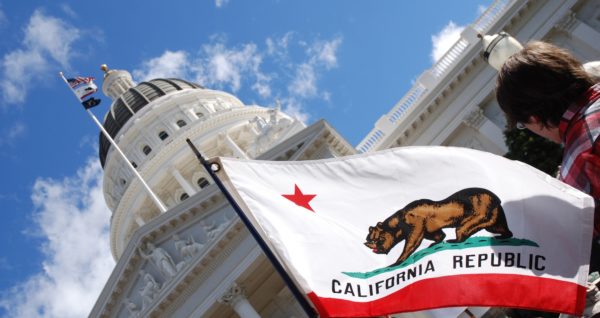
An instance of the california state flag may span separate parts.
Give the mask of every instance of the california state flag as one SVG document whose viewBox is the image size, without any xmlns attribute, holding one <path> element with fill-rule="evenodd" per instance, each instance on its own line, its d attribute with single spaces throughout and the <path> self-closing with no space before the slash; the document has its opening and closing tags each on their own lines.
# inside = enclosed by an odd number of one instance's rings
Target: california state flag
<svg viewBox="0 0 600 318">
<path fill-rule="evenodd" d="M 373 316 L 454 306 L 496 306 L 526 308 L 579 315 L 583 312 L 593 221 L 593 200 L 588 196 L 529 166 L 488 153 L 462 148 L 438 147 L 407 147 L 348 157 L 313 161 L 277 162 L 220 158 L 221 169 L 218 176 L 299 287 L 323 317 Z"/>
</svg>

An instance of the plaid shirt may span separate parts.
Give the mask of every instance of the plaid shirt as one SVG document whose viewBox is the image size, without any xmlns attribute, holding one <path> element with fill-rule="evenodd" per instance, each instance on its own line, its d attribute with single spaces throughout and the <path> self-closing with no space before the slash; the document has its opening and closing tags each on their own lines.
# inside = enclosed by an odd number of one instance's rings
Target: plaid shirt
<svg viewBox="0 0 600 318">
<path fill-rule="evenodd" d="M 579 101 L 570 106 L 564 114 L 559 126 L 559 132 L 564 145 L 564 151 L 560 174 L 560 179 L 564 182 L 591 195 L 596 201 L 594 228 L 594 238 L 600 234 L 600 137 L 600 93 L 600 82 L 585 92 Z"/>
</svg>

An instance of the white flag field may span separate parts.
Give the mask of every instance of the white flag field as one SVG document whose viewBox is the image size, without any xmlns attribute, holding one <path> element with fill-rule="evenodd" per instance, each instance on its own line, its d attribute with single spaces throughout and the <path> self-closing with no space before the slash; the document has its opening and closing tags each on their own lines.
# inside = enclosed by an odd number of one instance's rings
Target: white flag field
<svg viewBox="0 0 600 318">
<path fill-rule="evenodd" d="M 580 315 L 584 308 L 586 284 L 592 237 L 593 201 L 591 197 L 527 165 L 488 153 L 464 148 L 440 147 L 405 147 L 378 152 L 339 158 L 310 161 L 282 162 L 217 158 L 222 168 L 217 175 L 298 286 L 323 317 L 373 316 L 455 306 L 496 306 L 533 309 Z"/>
</svg>

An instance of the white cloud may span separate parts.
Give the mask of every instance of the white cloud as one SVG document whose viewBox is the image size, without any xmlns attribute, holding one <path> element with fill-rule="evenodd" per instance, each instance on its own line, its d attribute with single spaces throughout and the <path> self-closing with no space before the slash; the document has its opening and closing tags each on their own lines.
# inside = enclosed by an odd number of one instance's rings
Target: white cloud
<svg viewBox="0 0 600 318">
<path fill-rule="evenodd" d="M 142 68 L 133 71 L 133 75 L 135 78 L 143 81 L 158 78 L 187 78 L 187 68 L 189 67 L 189 63 L 187 53 L 183 51 L 175 51 L 175 52 L 167 50 L 160 56 L 149 60 L 142 63 Z"/>
<path fill-rule="evenodd" d="M 289 46 L 293 36 L 293 32 L 288 32 L 281 37 L 273 39 L 274 38 L 268 37 L 265 42 L 267 46 L 267 55 L 276 55 L 280 57 L 287 57 L 288 51 Z"/>
<path fill-rule="evenodd" d="M 313 44 L 308 50 L 308 54 L 313 56 L 311 57 L 314 61 L 314 63 L 320 63 L 324 65 L 328 70 L 337 66 L 337 51 L 342 42 L 342 37 L 338 37 L 330 41 L 318 41 Z"/>
<path fill-rule="evenodd" d="M 44 15 L 40 10 L 36 10 L 33 14 L 26 29 L 24 41 L 25 46 L 31 50 L 41 52 L 46 52 L 55 60 L 60 63 L 62 67 L 68 67 L 70 58 L 72 54 L 71 44 L 80 37 L 80 31 L 77 29 L 68 25 L 60 19 Z"/>
<path fill-rule="evenodd" d="M 21 103 L 25 101 L 27 92 L 31 88 L 34 81 L 43 77 L 50 70 L 49 63 L 55 62 L 64 68 L 69 68 L 69 61 L 74 55 L 72 45 L 80 36 L 80 31 L 57 18 L 45 15 L 40 10 L 36 10 L 31 17 L 25 31 L 22 47 L 7 53 L 2 57 L 0 84 L 2 92 L 3 101 L 7 103 Z"/>
<path fill-rule="evenodd" d="M 13 124 L 13 125 L 6 129 L 3 129 L 2 134 L 0 138 L 0 146 L 7 145 L 13 145 L 16 139 L 17 139 L 24 135 L 26 131 L 26 127 L 23 123 L 19 122 L 17 122 Z"/>
<path fill-rule="evenodd" d="M 250 88 L 267 104 L 274 102 L 266 99 L 275 97 L 288 101 L 284 109 L 292 112 L 298 118 L 305 120 L 309 117 L 302 109 L 302 105 L 309 99 L 321 99 L 327 101 L 331 100 L 331 93 L 321 91 L 318 86 L 318 82 L 323 73 L 338 66 L 338 53 L 342 43 L 342 37 L 336 37 L 328 41 L 316 40 L 311 42 L 301 41 L 292 41 L 293 33 L 289 32 L 278 38 L 267 38 L 263 49 L 253 42 L 232 46 L 228 46 L 224 37 L 217 35 L 212 37 L 209 43 L 203 45 L 197 54 L 181 51 L 165 51 L 162 55 L 143 62 L 141 68 L 133 71 L 134 76 L 145 80 L 160 77 L 172 77 L 189 78 L 209 88 L 229 90 L 235 93 L 244 87 Z M 304 57 L 298 61 L 291 61 L 289 51 L 295 48 L 300 49 Z"/>
<path fill-rule="evenodd" d="M 64 3 L 60 5 L 60 6 L 63 12 L 65 12 L 69 17 L 73 18 L 77 18 L 78 16 L 78 15 L 68 4 Z"/>
<path fill-rule="evenodd" d="M 305 63 L 300 65 L 296 68 L 296 72 L 295 77 L 288 87 L 288 90 L 294 95 L 305 98 L 312 97 L 316 95 L 318 91 L 316 85 L 317 78 L 315 73 L 314 66 L 309 63 Z"/>
<path fill-rule="evenodd" d="M 271 96 L 272 91 L 269 82 L 271 79 L 270 77 L 261 73 L 257 73 L 256 75 L 257 79 L 255 83 L 252 85 L 252 89 L 258 93 L 262 98 L 266 98 Z"/>
<path fill-rule="evenodd" d="M 460 34 L 464 28 L 464 26 L 458 26 L 451 20 L 439 33 L 431 37 L 432 43 L 432 51 L 430 55 L 433 63 L 437 62 L 454 44 L 460 38 Z"/>
<path fill-rule="evenodd" d="M 13 140 L 22 135 L 25 131 L 26 130 L 25 125 L 19 122 L 16 122 L 9 130 L 7 136 L 9 140 Z"/>
<path fill-rule="evenodd" d="M 38 179 L 33 187 L 32 198 L 34 209 L 32 217 L 37 227 L 34 232 L 45 240 L 41 248 L 44 258 L 41 271 L 31 276 L 25 281 L 2 293 L 0 305 L 9 317 L 82 317 L 88 315 L 115 265 L 109 250 L 109 220 L 110 212 L 104 202 L 101 183 L 102 169 L 96 159 L 90 159 L 86 165 L 78 171 L 77 175 L 62 180 Z"/>
<path fill-rule="evenodd" d="M 308 61 L 304 63 L 297 65 L 295 72 L 295 76 L 288 87 L 289 92 L 301 98 L 312 98 L 319 95 L 319 90 L 317 86 L 318 77 L 320 73 L 320 69 L 324 67 L 327 70 L 337 67 L 337 51 L 342 42 L 341 36 L 329 41 L 315 41 L 312 45 L 304 44 L 308 47 L 306 51 L 308 56 Z M 332 96 L 320 94 L 328 99 Z"/>
<path fill-rule="evenodd" d="M 304 109 L 301 102 L 297 98 L 293 97 L 289 97 L 281 100 L 282 107 L 282 111 L 286 114 L 304 123 L 306 123 L 310 117 L 310 116 Z"/>
<path fill-rule="evenodd" d="M 260 65 L 262 62 L 262 57 L 257 50 L 256 44 L 252 43 L 246 44 L 238 48 L 227 48 L 223 42 L 219 42 L 212 44 L 204 45 L 203 49 L 205 57 L 203 59 L 205 67 L 203 76 L 204 81 L 209 85 L 215 85 L 219 87 L 226 85 L 235 92 L 241 88 L 242 75 L 247 75 L 257 77 L 263 75 L 260 71 Z"/>
<path fill-rule="evenodd" d="M 31 81 L 38 75 L 44 73 L 48 70 L 48 66 L 45 60 L 39 52 L 34 50 L 16 50 L 5 55 L 2 61 L 3 76 L 0 82 L 0 87 L 2 87 L 3 100 L 8 103 L 21 103 L 25 101 L 28 87 Z"/>
<path fill-rule="evenodd" d="M 228 5 L 229 0 L 215 0 L 215 6 L 218 8 L 220 8 L 226 5 L 227 3 Z"/>
</svg>

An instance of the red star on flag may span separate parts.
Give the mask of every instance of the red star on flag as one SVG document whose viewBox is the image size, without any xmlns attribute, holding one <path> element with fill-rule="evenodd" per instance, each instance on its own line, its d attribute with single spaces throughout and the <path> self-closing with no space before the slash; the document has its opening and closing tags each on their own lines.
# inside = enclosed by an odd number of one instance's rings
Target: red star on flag
<svg viewBox="0 0 600 318">
<path fill-rule="evenodd" d="M 309 203 L 316 195 L 314 194 L 303 194 L 299 188 L 295 183 L 295 187 L 294 194 L 282 194 L 282 196 L 291 201 L 297 205 L 305 208 L 313 212 L 315 211 L 312 208 Z"/>
</svg>

